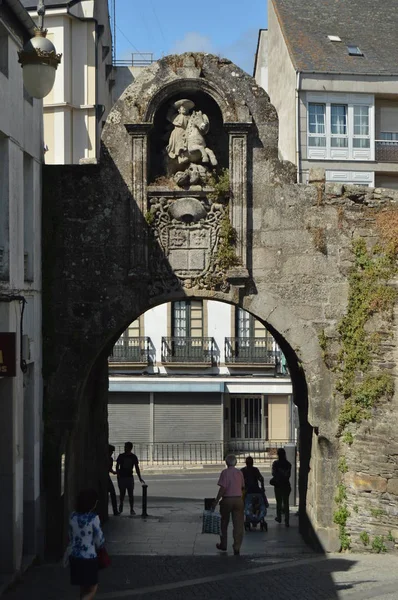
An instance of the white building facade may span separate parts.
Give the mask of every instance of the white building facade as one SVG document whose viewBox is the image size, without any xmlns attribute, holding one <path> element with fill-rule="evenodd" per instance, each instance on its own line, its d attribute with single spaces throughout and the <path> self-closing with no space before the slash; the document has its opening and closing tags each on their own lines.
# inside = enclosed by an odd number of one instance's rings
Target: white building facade
<svg viewBox="0 0 398 600">
<path fill-rule="evenodd" d="M 325 170 L 327 182 L 398 188 L 398 111 L 397 88 L 398 84 L 397 49 L 395 34 L 398 23 L 398 13 L 394 0 L 388 0 L 381 11 L 374 13 L 374 3 L 370 0 L 356 0 L 337 3 L 327 0 L 321 12 L 315 0 L 308 0 L 302 10 L 295 0 L 271 0 L 268 4 L 268 30 L 260 30 L 254 75 L 258 83 L 266 89 L 279 115 L 279 149 L 281 159 L 293 162 L 298 167 L 298 181 L 307 183 L 310 169 L 320 167 Z"/>
<path fill-rule="evenodd" d="M 47 36 L 62 55 L 62 61 L 57 70 L 54 88 L 44 100 L 44 141 L 46 150 L 45 159 L 46 164 L 77 164 L 82 161 L 94 161 L 99 158 L 100 140 L 102 129 L 112 105 L 112 90 L 114 83 L 112 72 L 112 44 L 107 0 L 52 0 L 46 3 L 45 25 L 48 30 Z M 30 15 L 35 19 L 37 4 L 36 0 L 21 0 Z"/>
<path fill-rule="evenodd" d="M 33 34 L 34 24 L 18 0 L 4 0 L 0 6 L 0 269 L 0 513 L 0 574 L 11 574 L 20 570 L 25 558 L 34 556 L 39 552 L 41 543 L 41 501 L 40 497 L 41 477 L 42 390 L 41 279 L 41 168 L 43 156 L 42 115 L 42 102 L 29 97 L 24 90 L 17 52 Z"/>
<path fill-rule="evenodd" d="M 291 399 L 292 387 L 282 354 L 272 337 L 262 324 L 245 311 L 216 301 L 189 299 L 165 304 L 150 310 L 131 325 L 117 342 L 109 361 L 110 376 L 108 413 L 110 442 L 121 449 L 125 441 L 131 440 L 142 461 L 176 464 L 195 462 L 204 463 L 221 462 L 227 451 L 268 456 L 272 450 L 295 438 L 294 412 Z"/>
</svg>

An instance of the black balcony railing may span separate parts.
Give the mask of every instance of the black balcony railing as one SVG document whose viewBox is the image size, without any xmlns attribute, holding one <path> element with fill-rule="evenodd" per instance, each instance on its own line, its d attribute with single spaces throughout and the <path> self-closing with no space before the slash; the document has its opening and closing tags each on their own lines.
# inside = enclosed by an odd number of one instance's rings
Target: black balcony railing
<svg viewBox="0 0 398 600">
<path fill-rule="evenodd" d="M 398 140 L 376 140 L 375 143 L 376 153 L 375 157 L 377 161 L 384 162 L 398 162 Z"/>
<path fill-rule="evenodd" d="M 215 343 L 213 337 L 162 337 L 162 348 L 161 357 L 162 363 L 195 363 L 212 365 L 216 363 Z"/>
<path fill-rule="evenodd" d="M 248 337 L 246 338 L 230 337 L 225 339 L 225 364 L 256 364 L 277 366 L 280 360 L 280 351 L 273 350 L 273 340 L 267 337 L 261 338 L 256 338 Z"/>
<path fill-rule="evenodd" d="M 112 354 L 109 357 L 109 363 L 135 363 L 150 364 L 150 348 L 151 342 L 149 337 L 144 337 L 122 336 L 116 343 L 113 348 Z"/>
</svg>

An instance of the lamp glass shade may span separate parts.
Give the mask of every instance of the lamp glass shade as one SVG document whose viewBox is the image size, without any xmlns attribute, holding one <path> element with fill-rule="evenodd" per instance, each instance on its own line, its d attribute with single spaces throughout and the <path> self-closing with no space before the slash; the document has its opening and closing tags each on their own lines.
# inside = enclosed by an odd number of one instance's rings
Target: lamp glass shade
<svg viewBox="0 0 398 600">
<path fill-rule="evenodd" d="M 38 99 L 41 99 L 48 95 L 53 87 L 55 81 L 56 69 L 51 65 L 40 63 L 42 64 L 25 64 L 23 67 L 23 82 L 27 92 L 31 96 Z"/>
</svg>

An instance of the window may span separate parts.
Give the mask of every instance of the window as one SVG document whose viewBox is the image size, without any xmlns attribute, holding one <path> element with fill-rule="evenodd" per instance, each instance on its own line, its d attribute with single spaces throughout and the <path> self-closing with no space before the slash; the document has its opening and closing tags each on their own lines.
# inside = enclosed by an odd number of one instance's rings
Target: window
<svg viewBox="0 0 398 600">
<path fill-rule="evenodd" d="M 347 105 L 339 105 L 331 104 L 331 146 L 339 148 L 348 146 L 347 131 Z"/>
<path fill-rule="evenodd" d="M 178 301 L 173 303 L 172 321 L 173 337 L 178 337 L 182 338 L 191 337 L 197 337 L 201 338 L 203 335 L 203 303 L 199 300 L 188 300 L 186 301 Z"/>
<path fill-rule="evenodd" d="M 381 132 L 380 135 L 380 139 L 383 141 L 388 141 L 397 142 L 398 140 L 398 132 Z"/>
<path fill-rule="evenodd" d="M 326 106 L 323 104 L 309 103 L 309 145 L 317 147 L 326 147 L 325 119 L 325 112 Z"/>
<path fill-rule="evenodd" d="M 9 43 L 7 30 L 0 24 L 0 70 L 7 78 L 9 69 L 8 64 L 9 56 L 8 45 Z"/>
<path fill-rule="evenodd" d="M 25 281 L 33 281 L 34 275 L 34 246 L 33 241 L 35 229 L 34 218 L 34 188 L 33 165 L 33 158 L 25 152 L 23 158 L 23 173 L 24 195 L 24 277 Z"/>
<path fill-rule="evenodd" d="M 231 397 L 230 402 L 230 413 L 231 417 L 230 424 L 230 437 L 234 440 L 245 440 L 262 439 L 262 432 L 264 427 L 265 433 L 264 439 L 268 439 L 268 404 L 266 399 L 258 396 Z M 263 422 L 263 413 L 265 417 Z"/>
<path fill-rule="evenodd" d="M 354 120 L 353 143 L 353 148 L 370 148 L 369 123 L 369 107 L 367 106 L 355 105 L 353 108 Z"/>
<path fill-rule="evenodd" d="M 364 56 L 363 52 L 360 49 L 360 48 L 354 45 L 347 45 L 348 54 L 352 56 Z"/>
<path fill-rule="evenodd" d="M 308 124 L 307 128 L 308 144 L 307 159 L 327 160 L 374 160 L 374 145 L 370 143 L 374 136 L 373 127 L 374 97 L 357 94 L 323 94 L 312 93 L 307 95 L 308 103 Z"/>
</svg>

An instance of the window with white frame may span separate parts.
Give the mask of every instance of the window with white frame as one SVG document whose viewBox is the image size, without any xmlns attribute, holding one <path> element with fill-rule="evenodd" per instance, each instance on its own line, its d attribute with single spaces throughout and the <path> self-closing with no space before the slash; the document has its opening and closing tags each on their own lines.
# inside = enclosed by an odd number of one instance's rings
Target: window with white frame
<svg viewBox="0 0 398 600">
<path fill-rule="evenodd" d="M 380 139 L 381 141 L 390 142 L 398 142 L 398 132 L 381 132 L 380 135 Z"/>
<path fill-rule="evenodd" d="M 308 122 L 308 159 L 329 160 L 374 160 L 374 144 L 370 143 L 374 139 L 373 117 L 374 111 L 374 101 L 373 96 L 366 96 L 351 94 L 315 94 L 307 94 Z"/>
</svg>

